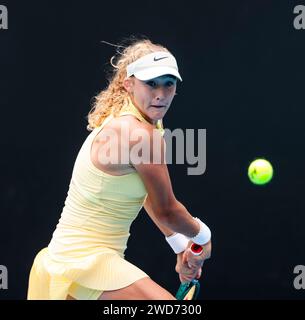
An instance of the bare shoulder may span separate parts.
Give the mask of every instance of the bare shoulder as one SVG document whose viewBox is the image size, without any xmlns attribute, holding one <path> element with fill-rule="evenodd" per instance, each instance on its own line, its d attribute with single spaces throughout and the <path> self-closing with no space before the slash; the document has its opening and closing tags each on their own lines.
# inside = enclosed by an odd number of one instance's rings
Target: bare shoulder
<svg viewBox="0 0 305 320">
<path fill-rule="evenodd" d="M 136 171 L 135 164 L 149 162 L 156 158 L 161 159 L 157 162 L 162 162 L 162 142 L 159 140 L 163 138 L 156 139 L 157 132 L 158 130 L 151 124 L 142 122 L 132 115 L 125 115 L 113 119 L 107 123 L 94 139 L 91 150 L 91 158 L 94 165 L 98 168 L 106 172 L 118 175 L 128 173 L 132 171 Z M 157 146 L 159 143 L 159 147 L 151 148 L 152 145 Z"/>
</svg>

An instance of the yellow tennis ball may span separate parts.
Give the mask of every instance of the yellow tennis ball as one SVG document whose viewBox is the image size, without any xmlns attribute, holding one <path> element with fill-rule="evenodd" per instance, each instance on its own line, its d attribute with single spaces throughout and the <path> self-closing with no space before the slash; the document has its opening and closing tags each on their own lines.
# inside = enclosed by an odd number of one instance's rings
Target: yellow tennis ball
<svg viewBox="0 0 305 320">
<path fill-rule="evenodd" d="M 272 166 L 268 160 L 264 159 L 255 159 L 250 165 L 248 169 L 248 176 L 249 178 L 254 184 L 261 185 L 268 183 L 272 178 L 273 176 L 273 170 Z"/>
</svg>

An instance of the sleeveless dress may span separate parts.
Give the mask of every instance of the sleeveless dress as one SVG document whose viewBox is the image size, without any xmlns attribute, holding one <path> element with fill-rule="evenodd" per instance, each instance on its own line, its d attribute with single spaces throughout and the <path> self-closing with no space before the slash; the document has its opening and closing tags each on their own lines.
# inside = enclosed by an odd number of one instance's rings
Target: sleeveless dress
<svg viewBox="0 0 305 320">
<path fill-rule="evenodd" d="M 27 299 L 32 300 L 66 299 L 68 295 L 80 299 L 98 299 L 103 291 L 121 289 L 148 275 L 136 266 L 124 259 L 131 224 L 137 216 L 143 205 L 147 196 L 147 192 L 143 183 L 137 172 L 116 176 L 108 174 L 95 167 L 90 158 L 91 145 L 96 136 L 114 116 L 110 114 L 102 123 L 89 134 L 82 146 L 75 161 L 67 197 L 60 218 L 48 247 L 44 248 L 36 255 L 30 272 Z M 148 122 L 133 104 L 130 99 L 121 109 L 119 116 L 127 114 L 133 115 L 141 121 Z M 160 119 L 155 126 L 164 134 L 162 121 Z"/>
</svg>

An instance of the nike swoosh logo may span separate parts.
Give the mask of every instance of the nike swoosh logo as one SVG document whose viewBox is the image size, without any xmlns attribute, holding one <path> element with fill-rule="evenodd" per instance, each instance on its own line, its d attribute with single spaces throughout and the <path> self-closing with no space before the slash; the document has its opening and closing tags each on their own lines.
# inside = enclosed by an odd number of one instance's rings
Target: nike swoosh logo
<svg viewBox="0 0 305 320">
<path fill-rule="evenodd" d="M 169 57 L 166 56 L 164 57 L 162 57 L 158 58 L 154 57 L 154 61 L 158 61 Z"/>
</svg>

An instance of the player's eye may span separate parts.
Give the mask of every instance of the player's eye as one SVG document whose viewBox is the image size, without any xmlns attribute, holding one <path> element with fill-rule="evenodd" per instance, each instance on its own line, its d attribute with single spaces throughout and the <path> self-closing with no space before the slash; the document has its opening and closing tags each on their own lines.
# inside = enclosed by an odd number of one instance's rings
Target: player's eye
<svg viewBox="0 0 305 320">
<path fill-rule="evenodd" d="M 157 84 L 155 81 L 151 80 L 150 80 L 146 82 L 147 85 L 153 88 L 154 88 L 158 85 Z"/>
<path fill-rule="evenodd" d="M 174 85 L 174 82 L 172 81 L 167 81 L 165 84 L 166 87 L 170 87 Z"/>
</svg>

